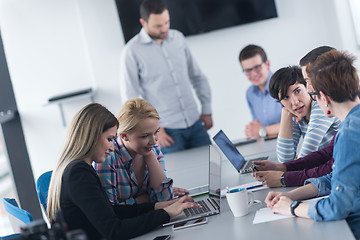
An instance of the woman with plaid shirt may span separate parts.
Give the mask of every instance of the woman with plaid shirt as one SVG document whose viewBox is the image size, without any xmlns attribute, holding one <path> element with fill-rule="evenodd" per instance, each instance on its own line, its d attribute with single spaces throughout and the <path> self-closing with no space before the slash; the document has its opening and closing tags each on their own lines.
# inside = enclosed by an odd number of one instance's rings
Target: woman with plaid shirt
<svg viewBox="0 0 360 240">
<path fill-rule="evenodd" d="M 158 138 L 159 126 L 159 116 L 155 108 L 144 99 L 137 98 L 128 100 L 121 108 L 118 118 L 120 124 L 117 138 L 113 140 L 115 150 L 106 159 L 104 163 L 94 164 L 95 169 L 110 200 L 114 204 L 129 204 L 149 202 L 167 201 L 173 199 L 172 179 L 166 177 L 165 163 L 163 155 L 160 150 L 160 146 L 156 144 Z"/>
</svg>

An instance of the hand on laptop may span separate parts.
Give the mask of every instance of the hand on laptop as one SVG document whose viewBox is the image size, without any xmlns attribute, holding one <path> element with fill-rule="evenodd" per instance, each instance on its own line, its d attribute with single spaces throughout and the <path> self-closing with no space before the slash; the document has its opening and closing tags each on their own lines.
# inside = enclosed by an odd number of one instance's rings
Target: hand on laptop
<svg viewBox="0 0 360 240">
<path fill-rule="evenodd" d="M 174 194 L 175 197 L 179 197 L 189 194 L 189 191 L 186 189 L 176 187 L 172 187 Z"/>
<path fill-rule="evenodd" d="M 284 164 L 277 164 L 268 160 L 264 160 L 262 161 L 253 161 L 253 166 L 254 164 L 258 171 L 279 171 L 286 172 L 286 168 Z M 251 166 L 249 170 L 255 172 L 253 168 Z"/>
<path fill-rule="evenodd" d="M 184 210 L 188 208 L 193 208 L 191 207 L 197 208 L 201 208 L 201 206 L 195 203 L 193 199 L 189 196 L 184 196 L 180 198 L 168 202 L 171 202 L 171 204 L 164 208 L 163 209 L 169 214 L 170 218 L 172 218 L 178 215 Z M 156 202 L 155 207 L 157 203 Z M 157 209 L 156 206 L 155 209 Z"/>
<path fill-rule="evenodd" d="M 267 185 L 269 187 L 281 187 L 280 179 L 283 173 L 282 171 L 260 171 L 252 173 L 252 176 L 256 177 L 257 180 L 261 182 L 262 182 L 263 185 Z"/>
</svg>

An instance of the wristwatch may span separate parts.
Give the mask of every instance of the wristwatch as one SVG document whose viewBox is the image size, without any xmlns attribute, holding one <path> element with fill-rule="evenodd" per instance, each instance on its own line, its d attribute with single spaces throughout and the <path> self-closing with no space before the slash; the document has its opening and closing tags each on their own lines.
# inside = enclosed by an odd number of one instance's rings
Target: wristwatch
<svg viewBox="0 0 360 240">
<path fill-rule="evenodd" d="M 282 187 L 286 187 L 286 186 L 284 178 L 285 172 L 284 172 L 281 177 L 280 180 L 281 185 Z"/>
<path fill-rule="evenodd" d="M 300 201 L 293 201 L 290 206 L 291 212 L 293 216 L 298 217 L 295 213 L 295 209 L 301 204 L 299 203 L 303 203 Z"/>
<path fill-rule="evenodd" d="M 262 127 L 259 131 L 259 136 L 264 138 L 265 136 L 266 138 L 267 134 L 265 127 Z"/>
</svg>

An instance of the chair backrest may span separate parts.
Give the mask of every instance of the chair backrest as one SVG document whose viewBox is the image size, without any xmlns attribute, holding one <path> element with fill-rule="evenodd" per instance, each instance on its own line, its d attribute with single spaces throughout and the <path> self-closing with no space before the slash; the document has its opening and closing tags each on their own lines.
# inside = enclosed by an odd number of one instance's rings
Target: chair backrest
<svg viewBox="0 0 360 240">
<path fill-rule="evenodd" d="M 15 233 L 17 234 L 13 234 L 5 236 L 0 237 L 0 240 L 4 240 L 15 239 L 22 239 L 19 237 L 23 236 L 19 233 Z"/>
<path fill-rule="evenodd" d="M 20 231 L 20 227 L 33 221 L 33 218 L 31 214 L 25 210 L 20 208 L 19 207 L 15 199 L 11 198 L 2 198 L 4 206 L 5 209 L 8 214 L 9 220 L 13 229 L 14 232 L 19 233 Z"/>
<path fill-rule="evenodd" d="M 52 173 L 52 171 L 49 171 L 44 173 L 37 179 L 36 186 L 37 192 L 40 203 L 42 205 L 43 209 L 45 212 L 46 213 L 47 206 L 47 202 L 48 192 L 50 182 Z"/>
</svg>

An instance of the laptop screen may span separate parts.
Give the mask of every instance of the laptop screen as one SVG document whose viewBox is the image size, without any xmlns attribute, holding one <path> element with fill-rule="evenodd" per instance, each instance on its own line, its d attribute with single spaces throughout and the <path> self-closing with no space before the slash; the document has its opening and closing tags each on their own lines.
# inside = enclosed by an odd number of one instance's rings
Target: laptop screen
<svg viewBox="0 0 360 240">
<path fill-rule="evenodd" d="M 219 153 L 214 147 L 210 145 L 209 148 L 209 193 L 210 197 L 214 197 L 220 199 L 221 183 L 221 157 Z"/>
<path fill-rule="evenodd" d="M 238 172 L 241 169 L 245 162 L 244 158 L 239 152 L 234 145 L 225 134 L 221 129 L 213 138 L 213 139 L 218 146 L 228 159 L 233 165 L 236 169 Z"/>
</svg>

